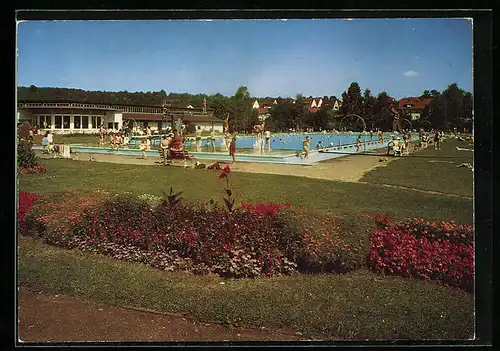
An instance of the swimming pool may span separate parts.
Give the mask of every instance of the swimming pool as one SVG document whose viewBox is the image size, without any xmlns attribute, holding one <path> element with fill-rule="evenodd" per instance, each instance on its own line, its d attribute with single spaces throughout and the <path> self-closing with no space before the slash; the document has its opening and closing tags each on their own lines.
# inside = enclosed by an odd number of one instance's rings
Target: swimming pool
<svg viewBox="0 0 500 351">
<path fill-rule="evenodd" d="M 342 134 L 308 134 L 311 139 L 311 150 L 306 160 L 300 154 L 302 147 L 302 141 L 305 137 L 304 133 L 299 135 L 276 135 L 271 138 L 271 148 L 276 148 L 269 151 L 254 150 L 255 137 L 237 137 L 237 150 L 235 158 L 237 162 L 258 162 L 303 165 L 313 165 L 321 161 L 337 158 L 356 153 L 370 153 L 378 149 L 386 149 L 392 135 L 385 136 L 383 144 L 374 136 L 373 141 L 370 140 L 370 136 L 362 136 L 362 143 L 359 152 L 356 152 L 356 144 L 357 134 L 348 135 Z M 109 147 L 78 145 L 70 145 L 72 152 L 132 156 L 141 157 L 143 152 L 134 146 L 117 150 L 113 150 Z M 219 152 L 208 151 L 209 140 L 203 140 L 206 151 L 193 151 L 193 146 L 189 144 L 194 142 L 194 138 L 187 141 L 186 146 L 190 150 L 188 154 L 198 160 L 233 161 L 227 151 Z M 146 155 L 153 158 L 159 158 L 159 150 L 147 150 Z M 216 144 L 220 147 L 223 141 L 223 137 L 217 137 Z M 326 147 L 320 150 L 314 148 L 319 142 Z M 34 149 L 42 150 L 42 146 L 35 146 Z M 418 139 L 418 135 L 412 135 L 413 140 Z"/>
</svg>

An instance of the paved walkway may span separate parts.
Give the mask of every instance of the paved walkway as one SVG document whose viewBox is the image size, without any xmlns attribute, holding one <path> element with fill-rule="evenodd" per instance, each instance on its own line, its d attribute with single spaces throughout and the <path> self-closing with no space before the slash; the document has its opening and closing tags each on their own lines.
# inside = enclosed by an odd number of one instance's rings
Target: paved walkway
<svg viewBox="0 0 500 351">
<path fill-rule="evenodd" d="M 28 342 L 103 341 L 146 341 L 169 342 L 206 341 L 283 341 L 300 340 L 300 336 L 290 332 L 275 330 L 242 328 L 238 327 L 229 328 L 220 324 L 201 322 L 191 318 L 155 313 L 108 305 L 75 297 L 45 293 L 37 293 L 21 287 L 19 294 L 19 323 L 18 336 L 21 341 Z"/>
</svg>

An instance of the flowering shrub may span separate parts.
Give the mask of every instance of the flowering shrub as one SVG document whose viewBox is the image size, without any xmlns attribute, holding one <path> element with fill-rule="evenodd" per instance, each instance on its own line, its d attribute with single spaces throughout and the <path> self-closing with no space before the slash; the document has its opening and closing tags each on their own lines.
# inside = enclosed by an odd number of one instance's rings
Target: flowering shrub
<svg viewBox="0 0 500 351">
<path fill-rule="evenodd" d="M 474 260 L 473 235 L 472 226 L 459 226 L 451 222 L 430 223 L 421 219 L 410 219 L 393 223 L 389 219 L 378 216 L 379 229 L 373 232 L 370 238 L 370 247 L 369 264 L 374 270 L 405 276 L 412 276 L 420 278 L 438 280 L 452 286 L 457 286 L 469 291 L 473 290 Z"/>
<path fill-rule="evenodd" d="M 46 167 L 42 164 L 36 164 L 32 166 L 24 168 L 19 168 L 18 173 L 20 175 L 30 173 L 36 173 L 45 172 L 47 171 Z"/>
<path fill-rule="evenodd" d="M 28 230 L 28 225 L 27 227 L 26 219 L 35 201 L 39 199 L 39 195 L 34 193 L 24 192 L 19 192 L 18 195 L 17 223 L 18 224 L 17 228 L 17 232 L 21 235 L 26 235 Z"/>
</svg>

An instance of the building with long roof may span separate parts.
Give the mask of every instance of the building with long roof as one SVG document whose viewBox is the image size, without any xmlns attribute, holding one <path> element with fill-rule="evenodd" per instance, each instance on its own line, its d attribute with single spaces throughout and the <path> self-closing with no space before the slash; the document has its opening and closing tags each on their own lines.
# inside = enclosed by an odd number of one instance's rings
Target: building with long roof
<svg viewBox="0 0 500 351">
<path fill-rule="evenodd" d="M 37 127 L 43 132 L 48 130 L 55 134 L 86 133 L 98 133 L 101 125 L 112 131 L 119 131 L 128 121 L 132 121 L 134 126 L 139 128 L 150 127 L 153 131 L 167 129 L 172 122 L 177 122 L 180 118 L 183 123 L 194 123 L 196 131 L 223 131 L 223 125 L 224 121 L 214 116 L 213 111 L 209 109 L 168 106 L 165 112 L 162 106 L 138 106 L 69 101 L 24 101 L 17 102 L 17 123 L 27 121 L 32 125 Z"/>
</svg>

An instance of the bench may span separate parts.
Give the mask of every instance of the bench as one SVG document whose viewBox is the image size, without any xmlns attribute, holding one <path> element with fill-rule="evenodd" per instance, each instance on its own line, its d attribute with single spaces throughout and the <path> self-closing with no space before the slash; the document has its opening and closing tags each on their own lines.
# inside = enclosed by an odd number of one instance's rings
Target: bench
<svg viewBox="0 0 500 351">
<path fill-rule="evenodd" d="M 185 160 L 191 160 L 194 158 L 188 154 L 188 151 L 184 150 L 178 150 L 166 149 L 165 151 L 169 151 L 169 158 L 166 160 L 172 160 L 176 159 Z M 164 156 L 164 150 L 160 148 L 158 151 L 161 158 L 163 159 Z"/>
</svg>

